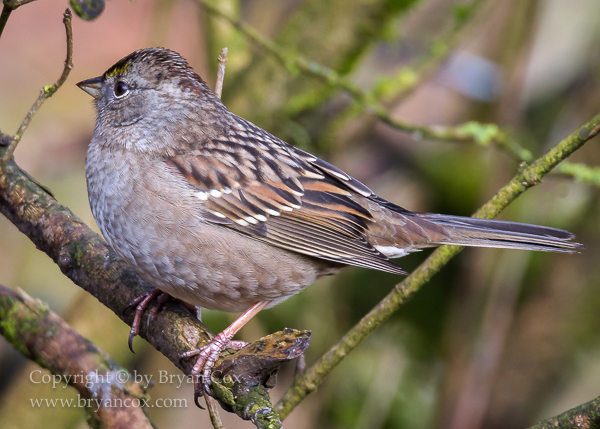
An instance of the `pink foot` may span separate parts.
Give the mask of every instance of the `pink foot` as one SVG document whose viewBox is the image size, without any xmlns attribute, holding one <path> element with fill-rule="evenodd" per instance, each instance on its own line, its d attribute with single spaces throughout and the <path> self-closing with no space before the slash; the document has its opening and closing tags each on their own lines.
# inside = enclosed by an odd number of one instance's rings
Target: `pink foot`
<svg viewBox="0 0 600 429">
<path fill-rule="evenodd" d="M 199 408 L 203 407 L 197 402 L 202 393 L 204 391 L 210 394 L 210 386 L 212 382 L 212 369 L 222 353 L 225 349 L 232 349 L 239 350 L 245 347 L 248 343 L 241 341 L 233 341 L 227 338 L 226 332 L 222 332 L 215 337 L 209 344 L 199 349 L 184 353 L 181 359 L 199 356 L 191 372 L 194 380 L 194 401 Z"/>
<path fill-rule="evenodd" d="M 186 358 L 198 356 L 196 363 L 192 369 L 191 374 L 194 378 L 194 402 L 200 408 L 204 408 L 197 402 L 203 391 L 210 394 L 211 375 L 213 366 L 219 358 L 222 351 L 228 347 L 239 349 L 245 347 L 246 343 L 242 341 L 232 341 L 233 336 L 255 315 L 266 306 L 270 302 L 265 301 L 258 302 L 252 306 L 222 332 L 215 336 L 209 344 L 199 349 L 184 353 L 181 358 Z"/>
</svg>

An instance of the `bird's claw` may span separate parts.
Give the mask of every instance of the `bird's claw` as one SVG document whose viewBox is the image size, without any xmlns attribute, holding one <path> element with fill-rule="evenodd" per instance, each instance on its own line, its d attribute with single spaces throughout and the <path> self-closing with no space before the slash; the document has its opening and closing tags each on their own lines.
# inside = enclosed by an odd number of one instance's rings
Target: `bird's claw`
<svg viewBox="0 0 600 429">
<path fill-rule="evenodd" d="M 199 397 L 205 392 L 211 396 L 210 386 L 212 382 L 212 369 L 224 349 L 231 348 L 238 350 L 246 346 L 248 343 L 241 341 L 232 341 L 221 333 L 212 339 L 210 343 L 198 349 L 186 352 L 182 354 L 181 359 L 186 359 L 192 357 L 199 356 L 191 372 L 194 382 L 194 402 L 201 408 L 198 402 Z"/>
</svg>

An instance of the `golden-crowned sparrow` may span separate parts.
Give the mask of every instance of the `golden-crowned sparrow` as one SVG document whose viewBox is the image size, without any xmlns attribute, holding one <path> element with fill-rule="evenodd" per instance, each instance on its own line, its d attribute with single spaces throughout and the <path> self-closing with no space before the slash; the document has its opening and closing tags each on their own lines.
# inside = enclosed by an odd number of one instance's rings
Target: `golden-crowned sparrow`
<svg viewBox="0 0 600 429">
<path fill-rule="evenodd" d="M 95 98 L 98 115 L 94 134 L 87 153 L 86 172 L 91 209 L 99 227 L 112 248 L 144 278 L 161 291 L 190 304 L 211 309 L 245 313 L 201 351 L 193 373 L 203 374 L 205 386 L 209 384 L 211 367 L 233 336 L 253 315 L 296 294 L 322 276 L 333 274 L 348 264 L 400 274 L 404 271 L 390 260 L 420 249 L 445 244 L 567 252 L 583 247 L 571 241 L 572 233 L 552 228 L 501 221 L 412 212 L 378 197 L 366 186 L 329 163 L 288 144 L 228 110 L 181 56 L 169 49 L 140 49 L 119 61 L 101 76 L 78 83 L 79 87 Z"/>
</svg>

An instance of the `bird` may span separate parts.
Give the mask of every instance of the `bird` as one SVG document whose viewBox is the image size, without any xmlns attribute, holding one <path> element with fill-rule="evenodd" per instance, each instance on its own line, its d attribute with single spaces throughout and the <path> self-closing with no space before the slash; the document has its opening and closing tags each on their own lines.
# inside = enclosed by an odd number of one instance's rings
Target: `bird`
<svg viewBox="0 0 600 429">
<path fill-rule="evenodd" d="M 206 346 L 193 353 L 199 356 L 191 372 L 204 380 L 195 384 L 195 399 L 203 388 L 209 392 L 211 369 L 238 330 L 262 309 L 270 308 L 295 295 L 321 277 L 336 274 L 343 266 L 358 266 L 400 275 L 407 274 L 392 260 L 425 248 L 447 244 L 452 245 L 574 253 L 583 247 L 570 232 L 544 226 L 410 211 L 375 194 L 370 188 L 329 162 L 291 145 L 230 111 L 180 54 L 166 48 L 144 48 L 125 56 L 100 76 L 76 84 L 94 98 L 97 115 L 93 136 L 87 150 L 85 166 L 89 201 L 94 219 L 109 244 L 139 275 L 157 289 L 136 299 L 137 309 L 130 339 L 138 333 L 140 317 L 152 299 L 164 293 L 192 306 L 243 314 Z"/>
</svg>

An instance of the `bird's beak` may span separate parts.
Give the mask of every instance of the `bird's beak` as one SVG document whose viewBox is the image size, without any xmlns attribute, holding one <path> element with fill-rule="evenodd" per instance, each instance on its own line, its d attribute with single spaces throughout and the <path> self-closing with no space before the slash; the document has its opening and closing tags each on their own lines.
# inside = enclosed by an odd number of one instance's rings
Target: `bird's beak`
<svg viewBox="0 0 600 429">
<path fill-rule="evenodd" d="M 78 87 L 96 99 L 101 99 L 104 95 L 102 89 L 102 77 L 97 77 L 82 81 L 76 84 Z"/>
</svg>

